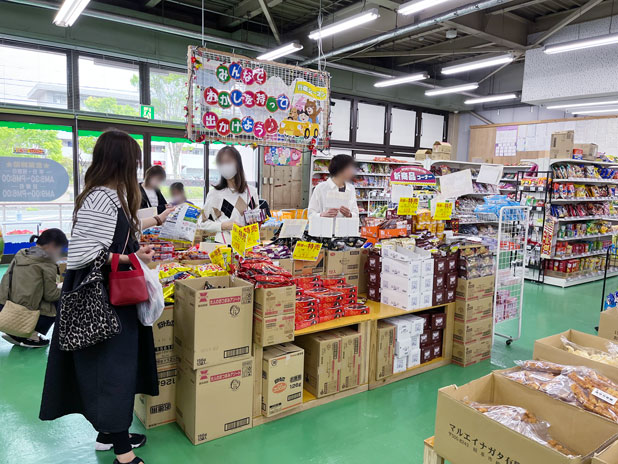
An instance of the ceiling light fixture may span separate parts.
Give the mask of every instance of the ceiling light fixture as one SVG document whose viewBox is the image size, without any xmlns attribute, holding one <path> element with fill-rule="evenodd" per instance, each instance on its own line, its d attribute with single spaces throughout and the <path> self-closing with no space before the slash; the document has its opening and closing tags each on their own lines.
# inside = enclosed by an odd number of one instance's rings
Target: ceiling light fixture
<svg viewBox="0 0 618 464">
<path fill-rule="evenodd" d="M 490 95 L 483 97 L 468 99 L 464 103 L 468 105 L 473 105 L 483 103 L 501 101 L 509 100 L 518 98 L 518 95 L 514 93 L 508 93 L 510 94 Z"/>
<path fill-rule="evenodd" d="M 548 109 L 560 109 L 575 108 L 590 107 L 608 105 L 618 104 L 618 100 L 609 100 L 611 101 L 591 102 L 584 103 L 566 104 L 554 105 L 545 107 Z"/>
<path fill-rule="evenodd" d="M 480 85 L 477 83 L 470 83 L 466 84 L 454 86 L 438 88 L 426 91 L 425 94 L 427 96 L 437 96 L 446 94 L 457 93 L 477 89 Z"/>
<path fill-rule="evenodd" d="M 422 80 L 429 78 L 429 75 L 426 73 L 419 73 L 415 74 L 399 77 L 389 79 L 381 81 L 374 83 L 374 87 L 385 87 L 414 82 Z"/>
<path fill-rule="evenodd" d="M 547 54 L 557 54 L 572 51 L 596 47 L 618 43 L 618 34 L 614 33 L 615 34 L 610 34 L 592 38 L 572 41 L 558 44 L 545 46 L 543 51 Z"/>
<path fill-rule="evenodd" d="M 495 57 L 449 66 L 442 68 L 442 74 L 449 75 L 480 69 L 484 68 L 497 66 L 503 64 L 511 63 L 516 58 L 511 54 L 506 54 Z"/>
<path fill-rule="evenodd" d="M 592 110 L 577 110 L 572 112 L 572 114 L 577 115 L 595 114 L 606 113 L 618 113 L 618 108 L 606 108 L 608 109 Z"/>
<path fill-rule="evenodd" d="M 59 10 L 53 21 L 54 24 L 61 27 L 68 27 L 72 26 L 91 0 L 65 0 Z"/>
<path fill-rule="evenodd" d="M 408 15 L 413 14 L 449 1 L 451 0 L 416 0 L 409 2 L 402 5 L 397 9 L 397 14 Z"/>
<path fill-rule="evenodd" d="M 271 61 L 276 59 L 290 54 L 299 51 L 303 49 L 302 45 L 295 41 L 279 47 L 272 50 L 261 55 L 256 58 L 259 60 L 266 60 Z"/>
<path fill-rule="evenodd" d="M 380 17 L 379 13 L 377 8 L 372 8 L 365 11 L 329 25 L 320 29 L 312 31 L 309 35 L 309 38 L 315 40 L 333 35 L 340 32 L 353 28 L 374 20 Z"/>
</svg>

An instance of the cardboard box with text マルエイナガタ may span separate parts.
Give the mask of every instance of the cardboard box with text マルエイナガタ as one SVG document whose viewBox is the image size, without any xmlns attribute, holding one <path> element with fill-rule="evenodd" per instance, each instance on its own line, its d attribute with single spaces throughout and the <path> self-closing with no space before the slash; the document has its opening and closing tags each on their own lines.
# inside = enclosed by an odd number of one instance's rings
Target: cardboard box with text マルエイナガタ
<svg viewBox="0 0 618 464">
<path fill-rule="evenodd" d="M 326 252 L 325 267 L 325 272 L 326 276 L 334 276 L 342 274 L 358 274 L 360 269 L 361 257 L 361 249 L 352 249 L 354 250 L 340 251 L 332 251 L 330 250 Z"/>
<path fill-rule="evenodd" d="M 322 332 L 300 337 L 295 340 L 295 344 L 303 348 L 305 352 L 304 367 L 304 388 L 318 398 L 339 392 L 340 378 L 340 362 L 341 338 L 330 332 Z"/>
<path fill-rule="evenodd" d="M 494 286 L 495 276 L 493 275 L 471 279 L 465 279 L 460 277 L 457 281 L 456 294 L 456 299 L 470 300 L 486 298 L 494 295 Z"/>
<path fill-rule="evenodd" d="M 286 343 L 265 348 L 263 352 L 262 373 L 262 415 L 268 417 L 279 414 L 302 404 L 303 400 L 303 384 L 304 350 L 290 343 Z"/>
<path fill-rule="evenodd" d="M 593 453 L 609 441 L 614 440 L 618 430 L 618 424 L 549 396 L 544 393 L 527 387 L 505 377 L 497 371 L 460 387 L 452 385 L 438 390 L 434 449 L 438 455 L 456 464 L 478 464 L 491 458 L 495 463 L 498 456 L 502 456 L 502 461 L 525 464 L 588 464 Z M 567 456 L 496 421 L 469 405 L 470 402 L 493 405 L 508 405 L 523 408 L 540 420 L 547 421 L 550 425 L 551 437 L 574 452 L 575 456 Z"/>
<path fill-rule="evenodd" d="M 349 328 L 343 328 L 332 332 L 341 339 L 340 360 L 340 391 L 348 390 L 356 387 L 360 384 L 360 380 L 362 361 L 362 335 L 358 332 Z"/>
<path fill-rule="evenodd" d="M 493 333 L 493 321 L 491 317 L 486 318 L 470 322 L 464 322 L 459 319 L 454 319 L 453 334 L 453 340 L 465 345 L 484 340 L 491 340 Z"/>
<path fill-rule="evenodd" d="M 490 358 L 491 356 L 492 342 L 491 338 L 465 344 L 455 341 L 453 342 L 452 351 L 452 362 L 461 366 L 466 367 L 481 362 Z"/>
<path fill-rule="evenodd" d="M 174 318 L 174 331 L 175 349 L 180 358 L 190 364 L 193 369 L 219 364 L 250 357 L 250 346 L 252 342 L 253 302 L 253 285 L 241 279 L 228 276 L 219 276 L 184 280 L 176 282 Z"/>
<path fill-rule="evenodd" d="M 254 318 L 253 327 L 254 343 L 263 347 L 294 341 L 295 319 L 295 314 L 288 314 L 263 317 L 255 313 Z"/>
<path fill-rule="evenodd" d="M 463 300 L 457 299 L 455 302 L 455 318 L 466 323 L 478 321 L 484 319 L 492 319 L 493 309 L 493 297 L 490 296 L 485 298 L 473 300 Z"/>
<path fill-rule="evenodd" d="M 214 366 L 205 367 L 193 370 L 189 364 L 183 361 L 179 363 L 176 393 L 176 410 L 177 422 L 191 441 L 195 445 L 238 432 L 252 427 L 253 380 L 253 358 L 248 358 Z"/>
<path fill-rule="evenodd" d="M 176 367 L 168 370 L 158 372 L 159 390 L 159 395 L 153 397 L 145 394 L 139 394 L 135 395 L 134 412 L 146 429 L 148 429 L 169 423 L 174 422 L 176 418 L 175 396 L 176 392 L 176 378 L 177 372 Z"/>
</svg>

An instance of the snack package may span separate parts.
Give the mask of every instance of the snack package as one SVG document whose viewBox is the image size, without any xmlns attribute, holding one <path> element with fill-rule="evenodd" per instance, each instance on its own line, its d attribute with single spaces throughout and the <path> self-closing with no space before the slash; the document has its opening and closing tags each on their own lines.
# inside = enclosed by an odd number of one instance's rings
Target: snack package
<svg viewBox="0 0 618 464">
<path fill-rule="evenodd" d="M 574 457 L 576 454 L 552 438 L 549 432 L 550 426 L 548 422 L 539 419 L 532 413 L 523 408 L 514 406 L 504 405 L 487 405 L 476 403 L 469 403 L 470 406 L 489 418 L 545 446 L 552 448 L 568 457 Z"/>
<path fill-rule="evenodd" d="M 170 214 L 161 228 L 160 237 L 162 239 L 186 242 L 193 242 L 197 228 L 197 223 L 201 213 L 201 209 L 189 203 L 184 203 Z"/>
<path fill-rule="evenodd" d="M 572 353 L 594 361 L 618 367 L 618 345 L 615 344 L 609 341 L 607 342 L 608 352 L 598 350 L 590 347 L 584 347 L 570 341 L 562 335 L 561 340 L 566 350 Z"/>
</svg>

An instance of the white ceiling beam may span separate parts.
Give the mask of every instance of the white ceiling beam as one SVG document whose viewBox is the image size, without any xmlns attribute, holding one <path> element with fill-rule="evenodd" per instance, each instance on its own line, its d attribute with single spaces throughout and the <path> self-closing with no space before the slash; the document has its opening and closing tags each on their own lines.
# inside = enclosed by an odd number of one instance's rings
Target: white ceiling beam
<svg viewBox="0 0 618 464">
<path fill-rule="evenodd" d="M 584 14 L 596 6 L 600 4 L 603 0 L 589 0 L 587 3 L 576 9 L 567 16 L 558 22 L 552 27 L 540 36 L 533 45 L 532 44 L 529 48 L 537 47 L 544 43 L 547 39 Z"/>
</svg>

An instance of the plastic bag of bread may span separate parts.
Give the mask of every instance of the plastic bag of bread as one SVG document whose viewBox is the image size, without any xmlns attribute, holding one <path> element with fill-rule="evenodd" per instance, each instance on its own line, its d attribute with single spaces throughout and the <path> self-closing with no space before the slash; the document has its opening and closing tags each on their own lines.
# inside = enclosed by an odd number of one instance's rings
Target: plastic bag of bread
<svg viewBox="0 0 618 464">
<path fill-rule="evenodd" d="M 615 344 L 609 341 L 607 343 L 607 351 L 602 351 L 594 348 L 581 346 L 570 341 L 562 335 L 561 340 L 566 350 L 571 353 L 581 356 L 594 361 L 618 367 L 618 345 Z"/>
<path fill-rule="evenodd" d="M 574 457 L 575 455 L 572 451 L 552 438 L 549 431 L 550 425 L 547 421 L 540 420 L 532 413 L 523 408 L 514 406 L 504 405 L 486 405 L 470 401 L 469 405 L 489 418 L 545 446 L 552 448 L 569 457 Z"/>
</svg>

